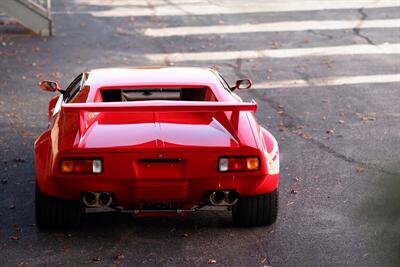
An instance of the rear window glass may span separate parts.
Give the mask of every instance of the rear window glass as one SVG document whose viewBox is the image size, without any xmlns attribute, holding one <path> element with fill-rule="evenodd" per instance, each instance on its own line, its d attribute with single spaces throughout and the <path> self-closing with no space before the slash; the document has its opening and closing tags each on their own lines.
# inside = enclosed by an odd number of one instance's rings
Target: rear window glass
<svg viewBox="0 0 400 267">
<path fill-rule="evenodd" d="M 105 89 L 101 90 L 101 94 L 103 102 L 124 102 L 135 101 L 158 100 L 163 100 L 186 101 L 216 101 L 215 97 L 210 88 L 135 88 L 133 89 Z"/>
</svg>

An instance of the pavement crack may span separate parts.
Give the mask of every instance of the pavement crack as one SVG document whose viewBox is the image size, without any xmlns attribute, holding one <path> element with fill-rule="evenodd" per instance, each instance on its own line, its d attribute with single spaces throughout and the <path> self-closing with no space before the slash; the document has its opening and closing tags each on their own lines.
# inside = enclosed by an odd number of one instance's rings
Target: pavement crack
<svg viewBox="0 0 400 267">
<path fill-rule="evenodd" d="M 365 13 L 364 8 L 360 8 L 357 10 L 361 17 L 359 21 L 356 26 L 352 29 L 354 34 L 359 37 L 367 41 L 368 44 L 372 45 L 376 45 L 370 38 L 363 34 L 361 34 L 361 27 L 364 22 L 368 17 L 369 16 Z"/>
<path fill-rule="evenodd" d="M 278 114 L 284 118 L 283 125 L 288 130 L 287 132 L 298 136 L 316 146 L 321 150 L 339 159 L 349 163 L 357 165 L 364 168 L 378 171 L 388 175 L 395 176 L 400 176 L 400 172 L 393 172 L 385 169 L 375 164 L 367 163 L 357 160 L 349 156 L 343 154 L 339 152 L 303 131 L 300 131 L 299 125 L 303 125 L 303 122 L 298 118 L 288 114 L 287 112 L 282 112 L 282 107 L 276 102 L 270 98 L 262 97 L 263 101 L 269 104 L 272 108 L 278 112 Z"/>
<path fill-rule="evenodd" d="M 179 5 L 175 3 L 170 0 L 164 0 L 164 1 L 166 4 L 171 6 L 177 9 L 178 10 L 182 11 L 185 15 L 193 15 L 192 13 L 186 10 Z"/>
<path fill-rule="evenodd" d="M 234 70 L 236 75 L 241 78 L 245 78 L 246 76 L 242 71 L 242 64 L 243 60 L 241 58 L 237 58 L 236 60 L 236 64 L 234 66 Z"/>
<path fill-rule="evenodd" d="M 313 86 L 315 85 L 312 80 L 312 77 L 308 74 L 307 73 L 296 70 L 294 72 L 300 76 L 306 83 L 307 81 L 307 85 L 309 86 Z"/>
<path fill-rule="evenodd" d="M 159 52 L 160 51 L 165 54 L 167 54 L 168 55 L 164 57 L 163 61 L 166 66 L 167 64 L 167 66 L 172 64 L 169 58 L 169 53 L 167 53 L 167 49 L 164 47 L 163 42 L 159 39 L 161 38 L 153 38 L 156 44 L 159 48 Z M 158 22 L 159 20 L 158 16 L 157 15 L 156 8 L 152 1 L 153 0 L 146 0 L 146 2 L 148 7 L 151 11 L 151 18 L 153 22 Z"/>
<path fill-rule="evenodd" d="M 219 65 L 226 66 L 232 68 L 236 76 L 240 78 L 246 78 L 247 76 L 242 70 L 242 64 L 243 60 L 241 58 L 237 58 L 235 63 L 219 63 Z"/>
<path fill-rule="evenodd" d="M 337 158 L 349 163 L 356 164 L 360 167 L 364 168 L 378 171 L 388 175 L 397 176 L 395 177 L 400 176 L 400 173 L 396 172 L 389 171 L 375 164 L 365 163 L 357 160 L 353 158 L 340 153 L 335 150 L 327 145 L 318 140 L 314 138 L 309 139 L 304 137 L 300 135 L 302 138 L 307 140 L 314 144 L 320 149 L 336 157 Z"/>
<path fill-rule="evenodd" d="M 327 37 L 329 39 L 333 39 L 334 37 L 334 36 L 329 34 L 313 30 L 309 30 L 309 32 L 315 35 L 319 35 L 325 37 Z"/>
</svg>

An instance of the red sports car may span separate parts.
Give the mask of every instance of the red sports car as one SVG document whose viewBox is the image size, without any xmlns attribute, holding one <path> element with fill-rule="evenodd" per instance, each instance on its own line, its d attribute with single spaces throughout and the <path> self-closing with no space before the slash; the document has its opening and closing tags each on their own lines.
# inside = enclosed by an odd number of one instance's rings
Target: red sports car
<svg viewBox="0 0 400 267">
<path fill-rule="evenodd" d="M 177 215 L 195 211 L 211 209 L 220 210 L 231 210 L 234 222 L 243 225 L 268 225 L 276 222 L 278 207 L 279 155 L 277 141 L 269 132 L 258 124 L 254 115 L 257 107 L 255 102 L 244 102 L 233 91 L 237 89 L 245 89 L 251 86 L 251 80 L 237 80 L 235 87 L 230 87 L 216 70 L 211 69 L 171 67 L 123 68 L 98 69 L 80 74 L 65 90 L 60 89 L 57 83 L 52 81 L 41 81 L 40 86 L 42 90 L 61 93 L 50 101 L 48 109 L 49 128 L 35 141 L 36 189 L 36 223 L 42 227 L 65 227 L 79 224 L 84 213 L 102 211 L 130 212 L 137 216 Z"/>
</svg>

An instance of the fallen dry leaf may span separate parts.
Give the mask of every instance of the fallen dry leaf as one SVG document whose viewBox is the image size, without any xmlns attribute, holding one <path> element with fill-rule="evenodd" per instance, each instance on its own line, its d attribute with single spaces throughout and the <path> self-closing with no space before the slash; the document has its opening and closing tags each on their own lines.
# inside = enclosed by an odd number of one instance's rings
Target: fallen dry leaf
<svg viewBox="0 0 400 267">
<path fill-rule="evenodd" d="M 215 264 L 218 262 L 214 259 L 208 259 L 208 262 L 206 263 L 210 264 L 208 265 Z"/>
<path fill-rule="evenodd" d="M 116 257 L 117 260 L 122 260 L 126 257 L 122 254 L 118 254 Z"/>
<path fill-rule="evenodd" d="M 22 267 L 26 267 L 31 266 L 33 265 L 28 262 L 23 261 L 19 263 L 18 266 Z"/>
<path fill-rule="evenodd" d="M 185 238 L 191 237 L 193 235 L 190 233 L 183 233 L 181 236 Z"/>
<path fill-rule="evenodd" d="M 370 116 L 369 116 L 362 117 L 362 120 L 365 121 L 374 121 L 377 119 L 374 117 Z"/>
<path fill-rule="evenodd" d="M 98 256 L 94 257 L 92 259 L 93 262 L 100 262 L 101 258 Z"/>
<path fill-rule="evenodd" d="M 365 168 L 361 166 L 357 166 L 359 167 L 356 167 L 356 171 L 357 173 L 361 173 L 364 172 Z"/>
<path fill-rule="evenodd" d="M 271 44 L 271 48 L 274 49 L 278 49 L 279 48 L 279 44 L 276 42 L 272 42 Z"/>
</svg>

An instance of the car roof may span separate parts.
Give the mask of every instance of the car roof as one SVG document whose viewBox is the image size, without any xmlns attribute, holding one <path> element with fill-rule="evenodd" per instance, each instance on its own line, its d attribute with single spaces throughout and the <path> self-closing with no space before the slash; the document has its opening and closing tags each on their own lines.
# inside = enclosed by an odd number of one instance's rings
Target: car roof
<svg viewBox="0 0 400 267">
<path fill-rule="evenodd" d="M 218 83 L 218 79 L 215 74 L 215 71 L 209 68 L 187 67 L 131 67 L 129 68 L 111 68 L 95 69 L 89 72 L 85 85 L 91 85 L 95 87 L 109 86 L 128 85 L 171 84 L 206 85 Z"/>
</svg>

